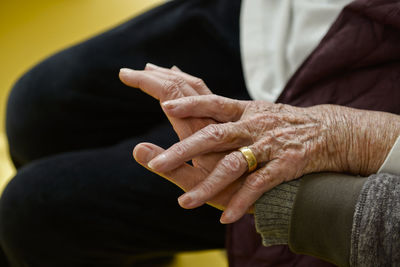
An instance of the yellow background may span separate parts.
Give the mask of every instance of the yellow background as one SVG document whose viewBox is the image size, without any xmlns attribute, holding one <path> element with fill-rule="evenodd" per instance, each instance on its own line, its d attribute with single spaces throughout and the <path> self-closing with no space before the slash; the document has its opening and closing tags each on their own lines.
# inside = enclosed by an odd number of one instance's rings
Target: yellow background
<svg viewBox="0 0 400 267">
<path fill-rule="evenodd" d="M 58 0 L 54 1 L 44 0 L 31 1 L 25 0 L 0 0 L 0 7 L 0 188 L 4 187 L 5 183 L 10 179 L 15 171 L 11 166 L 7 153 L 7 146 L 4 134 L 4 113 L 8 91 L 17 78 L 33 65 L 50 54 L 105 30 L 162 1 L 160 0 Z M 206 251 L 194 253 L 183 253 L 177 256 L 171 267 L 196 266 L 218 267 L 227 266 L 226 260 L 222 251 Z"/>
</svg>

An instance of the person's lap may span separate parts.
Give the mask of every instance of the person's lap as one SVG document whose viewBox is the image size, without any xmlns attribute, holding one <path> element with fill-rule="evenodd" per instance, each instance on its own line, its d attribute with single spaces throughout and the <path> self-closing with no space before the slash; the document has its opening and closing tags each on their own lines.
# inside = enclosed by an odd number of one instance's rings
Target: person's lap
<svg viewBox="0 0 400 267">
<path fill-rule="evenodd" d="M 61 154 L 43 159 L 22 168 L 17 176 L 8 186 L 3 199 L 1 214 L 3 222 L 1 236 L 6 245 L 5 252 L 18 258 L 22 256 L 27 263 L 32 264 L 40 260 L 41 266 L 51 266 L 56 262 L 72 266 L 74 262 L 89 263 L 96 265 L 108 264 L 123 265 L 147 257 L 169 255 L 180 251 L 222 247 L 224 243 L 224 227 L 218 224 L 218 212 L 210 207 L 206 207 L 192 211 L 185 211 L 177 205 L 176 199 L 181 192 L 173 185 L 152 174 L 148 173 L 131 158 L 132 145 L 145 139 L 166 144 L 170 142 L 168 135 L 172 134 L 171 130 L 164 125 L 158 128 L 164 135 L 154 132 L 144 137 L 134 138 L 110 147 Z"/>
<path fill-rule="evenodd" d="M 169 254 L 179 251 L 222 247 L 224 243 L 224 227 L 218 223 L 219 212 L 209 207 L 204 207 L 191 211 L 182 210 L 177 204 L 176 199 L 181 192 L 175 186 L 152 174 L 134 162 L 131 153 L 133 146 L 139 142 L 150 141 L 166 147 L 177 140 L 160 109 L 158 103 L 138 90 L 124 86 L 118 79 L 119 67 L 143 68 L 146 61 L 166 66 L 176 65 L 188 72 L 203 78 L 212 90 L 219 94 L 237 98 L 248 98 L 241 71 L 239 48 L 239 1 L 174 1 L 147 13 L 95 38 L 55 55 L 34 68 L 17 83 L 10 96 L 7 118 L 7 132 L 10 143 L 10 151 L 15 164 L 20 168 L 17 175 L 6 188 L 0 204 L 0 237 L 3 248 L 8 256 L 21 263 L 44 266 L 81 265 L 100 264 L 126 265 L 139 258 Z"/>
</svg>

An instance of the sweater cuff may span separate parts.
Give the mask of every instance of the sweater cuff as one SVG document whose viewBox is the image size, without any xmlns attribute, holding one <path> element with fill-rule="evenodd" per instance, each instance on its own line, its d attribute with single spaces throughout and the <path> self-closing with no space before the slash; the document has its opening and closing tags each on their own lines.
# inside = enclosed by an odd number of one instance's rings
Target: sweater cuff
<svg viewBox="0 0 400 267">
<path fill-rule="evenodd" d="M 300 183 L 299 180 L 294 180 L 280 185 L 265 193 L 255 204 L 255 219 L 257 232 L 262 236 L 264 246 L 281 245 L 288 244 L 288 237 L 290 218 L 295 197 Z"/>
<path fill-rule="evenodd" d="M 293 208 L 289 233 L 289 246 L 295 253 L 311 255 L 333 263 L 340 266 L 349 266 L 351 232 L 355 208 L 361 189 L 367 178 L 356 177 L 342 174 L 332 173 L 322 173 L 304 176 L 300 185 Z"/>
</svg>

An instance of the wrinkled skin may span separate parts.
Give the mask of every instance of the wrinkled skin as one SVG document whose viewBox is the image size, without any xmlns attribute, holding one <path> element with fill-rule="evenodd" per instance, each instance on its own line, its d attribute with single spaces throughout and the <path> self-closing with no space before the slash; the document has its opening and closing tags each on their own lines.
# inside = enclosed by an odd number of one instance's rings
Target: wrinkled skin
<svg viewBox="0 0 400 267">
<path fill-rule="evenodd" d="M 204 95 L 211 94 L 211 92 L 201 79 L 191 76 L 180 71 L 177 67 L 173 67 L 171 70 L 155 66 L 147 63 L 145 71 L 137 71 L 129 70 L 121 71 L 120 76 L 121 81 L 130 86 L 141 89 L 146 93 L 157 99 L 162 103 L 168 100 L 175 99 L 187 96 Z M 174 183 L 185 191 L 188 191 L 204 180 L 213 169 L 215 165 L 226 153 L 210 153 L 196 158 L 192 160 L 194 166 L 185 163 L 173 170 L 161 173 L 150 170 Z M 179 118 L 171 117 L 167 116 L 175 130 L 181 140 L 210 124 L 214 124 L 219 122 L 206 118 Z M 147 168 L 148 162 L 156 156 L 165 150 L 153 144 L 147 143 L 141 143 L 136 146 L 133 152 L 133 155 L 137 162 Z M 209 204 L 223 211 L 234 194 L 240 187 L 241 180 L 237 180 L 207 202 Z"/>
<path fill-rule="evenodd" d="M 180 205 L 185 208 L 194 208 L 207 203 L 225 210 L 220 221 L 227 224 L 236 221 L 252 208 L 253 203 L 265 192 L 285 181 L 295 179 L 305 174 L 324 171 L 344 172 L 365 175 L 374 173 L 379 169 L 400 131 L 399 116 L 386 113 L 359 110 L 333 105 L 322 105 L 306 108 L 301 108 L 262 101 L 239 101 L 211 94 L 211 92 L 201 80 L 184 73 L 175 68 L 171 70 L 148 65 L 145 71 L 123 71 L 120 76 L 122 81 L 128 85 L 139 88 L 161 101 L 163 109 L 181 140 L 165 151 L 157 146 L 147 143 L 137 145 L 134 151 L 135 158 L 139 163 L 173 182 L 188 192 L 179 198 Z M 237 149 L 246 145 L 253 151 L 258 163 L 258 169 L 251 173 L 247 173 L 247 161 Z M 192 158 L 194 166 L 184 163 Z"/>
</svg>

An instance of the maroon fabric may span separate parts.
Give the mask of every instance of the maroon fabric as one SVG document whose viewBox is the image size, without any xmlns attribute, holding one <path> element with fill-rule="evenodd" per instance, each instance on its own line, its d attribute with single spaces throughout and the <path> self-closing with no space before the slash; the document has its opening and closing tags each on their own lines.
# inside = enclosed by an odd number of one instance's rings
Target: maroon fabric
<svg viewBox="0 0 400 267">
<path fill-rule="evenodd" d="M 400 0 L 356 0 L 345 8 L 319 45 L 292 77 L 277 102 L 300 106 L 309 106 L 328 103 L 364 109 L 384 111 L 400 114 Z M 260 236 L 255 232 L 254 219 L 252 215 L 248 215 L 229 227 L 227 245 L 230 266 L 237 267 L 255 266 L 331 266 L 333 265 L 308 256 L 295 255 L 285 246 L 262 247 Z"/>
<path fill-rule="evenodd" d="M 318 266 L 325 267 L 332 267 L 333 265 L 310 256 L 302 255 L 297 255 L 291 252 L 288 247 L 283 245 L 267 247 L 262 246 L 260 236 L 255 229 L 254 219 L 252 215 L 246 215 L 239 221 L 229 227 L 228 228 L 227 236 L 228 238 L 227 243 L 229 267 L 249 267 L 268 266 L 281 267 L 285 266 L 308 267 Z"/>
</svg>

